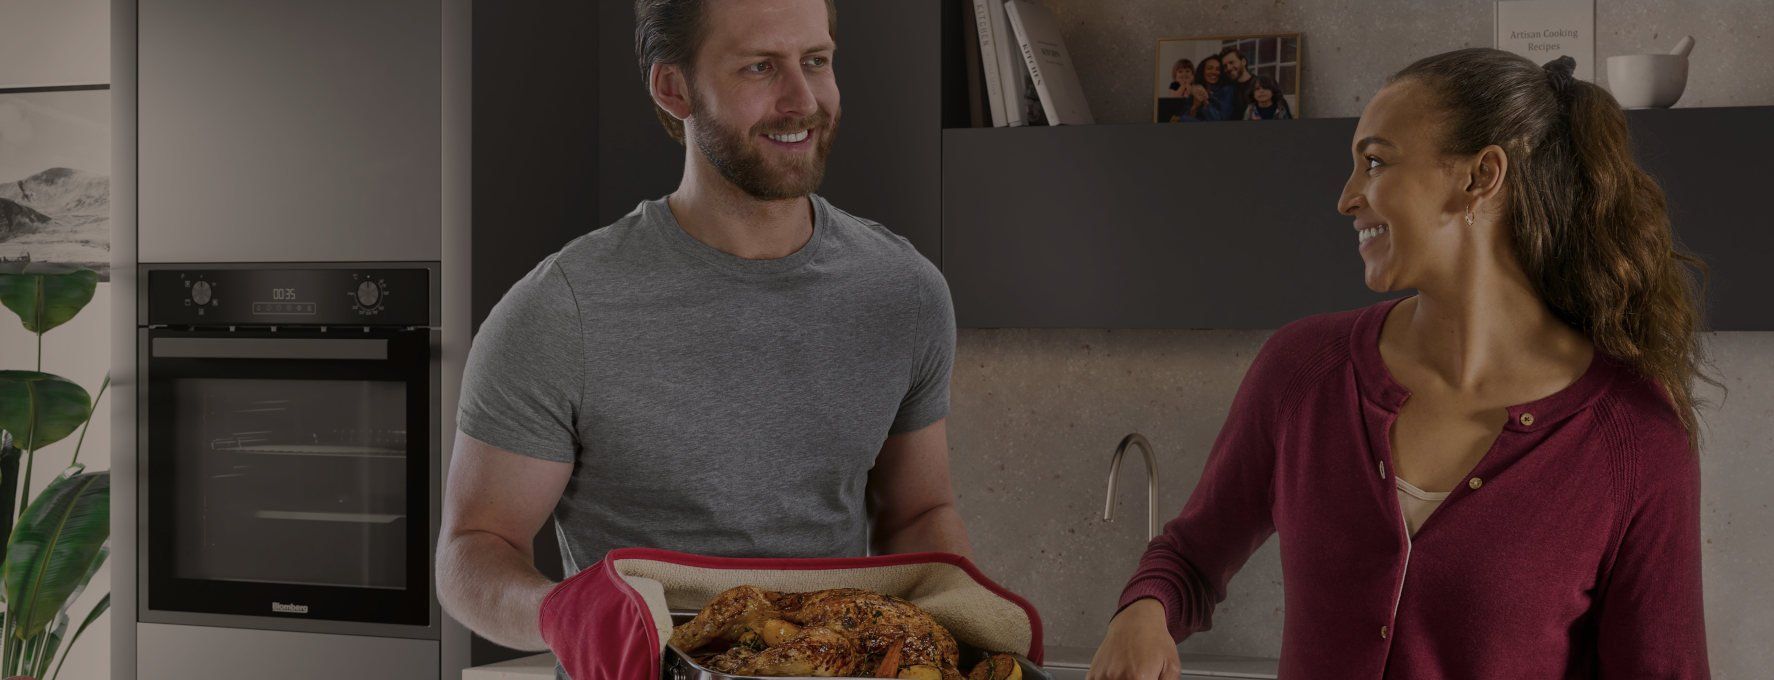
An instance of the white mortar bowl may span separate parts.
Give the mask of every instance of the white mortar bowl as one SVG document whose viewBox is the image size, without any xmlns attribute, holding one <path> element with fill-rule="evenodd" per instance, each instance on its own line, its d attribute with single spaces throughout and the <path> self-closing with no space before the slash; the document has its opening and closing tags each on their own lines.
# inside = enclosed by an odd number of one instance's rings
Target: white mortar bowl
<svg viewBox="0 0 1774 680">
<path fill-rule="evenodd" d="M 1664 54 L 1633 54 L 1607 57 L 1606 64 L 1609 90 L 1623 108 L 1668 108 L 1679 100 L 1685 89 L 1688 70 L 1688 58 L 1682 55 Z"/>
</svg>

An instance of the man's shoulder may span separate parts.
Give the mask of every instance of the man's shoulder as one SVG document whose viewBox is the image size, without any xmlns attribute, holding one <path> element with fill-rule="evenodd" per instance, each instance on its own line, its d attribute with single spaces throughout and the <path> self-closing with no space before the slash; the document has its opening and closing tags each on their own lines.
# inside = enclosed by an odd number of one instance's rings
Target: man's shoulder
<svg viewBox="0 0 1774 680">
<path fill-rule="evenodd" d="M 817 201 L 827 214 L 829 226 L 833 227 L 841 238 L 880 248 L 896 254 L 917 254 L 916 249 L 907 238 L 896 233 L 877 221 L 856 215 L 837 206 L 820 196 L 814 195 L 813 200 Z"/>
<path fill-rule="evenodd" d="M 583 265 L 593 265 L 634 246 L 648 221 L 649 201 L 642 201 L 631 211 L 612 222 L 577 236 L 562 246 L 559 255 L 559 264 L 564 268 L 576 268 Z"/>
<path fill-rule="evenodd" d="M 923 282 L 946 286 L 937 267 L 916 248 L 909 239 L 891 230 L 880 222 L 855 215 L 832 204 L 821 197 L 815 196 L 814 200 L 821 202 L 828 217 L 826 224 L 834 230 L 833 238 L 847 254 L 857 257 L 871 266 L 915 278 Z"/>
<path fill-rule="evenodd" d="M 633 250 L 650 247 L 644 237 L 651 201 L 643 201 L 627 214 L 608 224 L 591 230 L 572 239 L 549 257 L 569 280 L 577 281 L 596 275 L 620 272 L 620 262 L 638 260 L 645 261 L 650 258 L 644 254 L 637 255 Z"/>
</svg>

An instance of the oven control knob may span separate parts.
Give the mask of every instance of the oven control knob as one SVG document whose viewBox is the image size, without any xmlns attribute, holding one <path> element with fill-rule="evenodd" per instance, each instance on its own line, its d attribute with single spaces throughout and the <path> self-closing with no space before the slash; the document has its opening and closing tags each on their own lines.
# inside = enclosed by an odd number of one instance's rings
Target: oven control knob
<svg viewBox="0 0 1774 680">
<path fill-rule="evenodd" d="M 361 307 L 369 308 L 374 307 L 380 302 L 383 294 L 382 288 L 377 282 L 371 281 L 363 281 L 358 287 L 355 294 L 356 300 Z"/>
<path fill-rule="evenodd" d="M 212 299 L 212 292 L 211 285 L 208 281 L 199 280 L 192 284 L 190 290 L 190 298 L 192 302 L 198 306 L 208 305 Z"/>
</svg>

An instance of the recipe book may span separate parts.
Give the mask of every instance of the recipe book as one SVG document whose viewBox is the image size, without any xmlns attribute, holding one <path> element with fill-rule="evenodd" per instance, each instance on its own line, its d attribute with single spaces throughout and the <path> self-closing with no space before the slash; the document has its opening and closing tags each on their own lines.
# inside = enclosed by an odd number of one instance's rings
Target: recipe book
<svg viewBox="0 0 1774 680">
<path fill-rule="evenodd" d="M 973 27 L 977 36 L 979 58 L 990 111 L 990 125 L 1001 126 L 1006 124 L 1004 85 L 1000 71 L 999 38 L 994 31 L 995 15 L 990 7 L 998 0 L 973 0 Z"/>
<path fill-rule="evenodd" d="M 1007 0 L 1005 6 L 1023 61 L 1039 97 L 1047 124 L 1056 125 L 1092 124 L 1093 120 L 1071 57 L 1065 46 L 1058 22 L 1050 10 L 1027 0 Z"/>
<path fill-rule="evenodd" d="M 1594 0 L 1502 0 L 1495 3 L 1496 48 L 1523 56 L 1537 65 L 1543 65 L 1562 56 L 1571 56 L 1575 61 L 1574 78 L 1592 82 L 1595 78 Z"/>
</svg>

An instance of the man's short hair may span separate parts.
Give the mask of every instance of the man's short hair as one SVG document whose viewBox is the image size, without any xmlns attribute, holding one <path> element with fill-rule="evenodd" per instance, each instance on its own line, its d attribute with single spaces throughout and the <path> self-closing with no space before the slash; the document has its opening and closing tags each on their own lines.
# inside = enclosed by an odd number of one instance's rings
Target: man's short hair
<svg viewBox="0 0 1774 680">
<path fill-rule="evenodd" d="M 1241 61 L 1248 63 L 1249 60 L 1247 56 L 1243 54 L 1239 47 L 1234 45 L 1223 48 L 1219 54 L 1219 55 L 1223 61 L 1225 56 L 1232 54 L 1239 56 Z"/>
<path fill-rule="evenodd" d="M 706 32 L 703 23 L 708 0 L 635 0 L 635 45 L 644 86 L 650 91 L 650 72 L 653 64 L 669 64 L 679 66 L 688 80 L 696 56 Z M 681 144 L 685 141 L 683 123 L 655 103 L 655 114 L 670 136 Z M 837 23 L 834 0 L 825 0 L 828 16 L 828 30 L 835 40 Z"/>
</svg>

